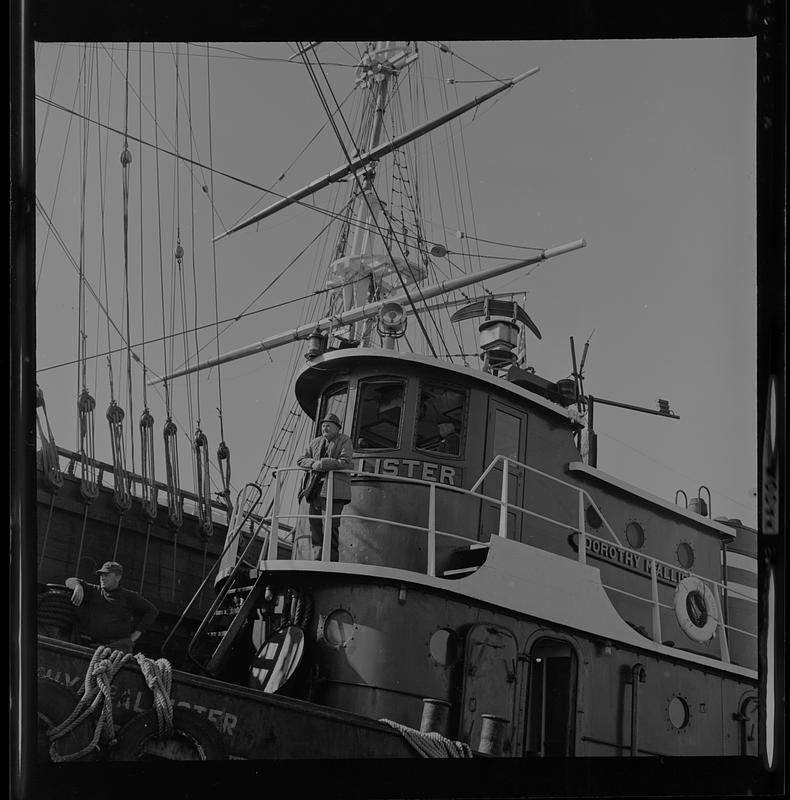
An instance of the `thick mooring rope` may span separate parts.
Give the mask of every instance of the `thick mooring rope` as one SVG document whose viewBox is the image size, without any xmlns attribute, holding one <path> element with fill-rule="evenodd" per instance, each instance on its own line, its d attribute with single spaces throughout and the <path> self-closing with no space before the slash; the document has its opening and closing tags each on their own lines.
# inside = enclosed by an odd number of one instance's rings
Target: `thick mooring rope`
<svg viewBox="0 0 790 800">
<path fill-rule="evenodd" d="M 120 669 L 132 656 L 100 645 L 94 653 L 89 664 L 83 684 L 80 690 L 81 697 L 72 712 L 63 722 L 46 731 L 51 742 L 50 755 L 53 762 L 73 761 L 83 757 L 93 750 L 98 748 L 99 741 L 103 738 L 113 745 L 115 739 L 110 688 L 113 679 Z M 91 742 L 75 753 L 61 755 L 57 752 L 56 741 L 78 727 L 85 719 L 93 714 L 98 708 L 99 714 Z"/>
<path fill-rule="evenodd" d="M 158 738 L 170 736 L 173 730 L 173 705 L 171 697 L 172 679 L 172 667 L 168 660 L 163 658 L 153 660 L 140 653 L 134 655 L 99 645 L 94 653 L 89 664 L 83 684 L 79 691 L 81 697 L 70 715 L 62 722 L 47 731 L 47 735 L 51 742 L 50 755 L 53 762 L 75 761 L 97 749 L 102 738 L 112 746 L 116 741 L 112 714 L 111 683 L 121 667 L 133 658 L 139 665 L 144 678 L 153 695 L 158 724 Z M 71 732 L 98 710 L 98 718 L 91 742 L 77 752 L 62 755 L 56 751 L 56 741 Z"/>
<path fill-rule="evenodd" d="M 398 730 L 408 743 L 424 758 L 473 758 L 471 748 L 465 743 L 448 739 L 440 734 L 435 732 L 424 733 L 388 719 L 381 719 L 380 721 Z"/>
<path fill-rule="evenodd" d="M 153 693 L 155 709 L 157 716 L 159 738 L 170 736 L 173 730 L 173 705 L 171 697 L 172 679 L 172 667 L 168 660 L 163 658 L 153 660 L 141 653 L 137 653 L 135 658 L 139 665 L 146 683 Z"/>
</svg>

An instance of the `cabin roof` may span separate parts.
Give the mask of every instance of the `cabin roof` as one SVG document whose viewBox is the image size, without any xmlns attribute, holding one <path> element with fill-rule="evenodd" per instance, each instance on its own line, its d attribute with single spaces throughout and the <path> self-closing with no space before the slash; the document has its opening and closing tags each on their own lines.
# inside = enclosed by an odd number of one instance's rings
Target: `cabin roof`
<svg viewBox="0 0 790 800">
<path fill-rule="evenodd" d="M 581 462 L 570 462 L 567 467 L 570 472 L 582 473 L 622 491 L 632 496 L 637 497 L 703 527 L 714 532 L 721 538 L 732 541 L 737 537 L 733 527 L 688 510 L 626 482 Z"/>
<path fill-rule="evenodd" d="M 318 386 L 326 380 L 329 366 L 335 367 L 345 366 L 366 369 L 368 365 L 372 368 L 377 361 L 385 363 L 387 372 L 413 371 L 413 367 L 427 368 L 449 380 L 461 383 L 475 383 L 485 388 L 494 388 L 499 392 L 524 400 L 549 412 L 570 424 L 572 420 L 567 409 L 505 379 L 466 367 L 439 361 L 432 357 L 410 353 L 404 354 L 377 348 L 348 348 L 340 350 L 331 351 L 310 361 L 298 375 L 295 384 L 295 394 L 300 405 L 312 419 L 317 411 Z"/>
</svg>

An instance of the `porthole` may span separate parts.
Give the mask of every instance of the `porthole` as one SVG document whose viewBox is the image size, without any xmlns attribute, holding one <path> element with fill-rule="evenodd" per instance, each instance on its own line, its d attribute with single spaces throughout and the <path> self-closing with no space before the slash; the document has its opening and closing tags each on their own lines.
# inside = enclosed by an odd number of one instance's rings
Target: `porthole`
<svg viewBox="0 0 790 800">
<path fill-rule="evenodd" d="M 431 635 L 429 643 L 429 648 L 430 654 L 434 661 L 442 666 L 451 666 L 457 661 L 459 652 L 458 637 L 454 631 L 449 629 L 440 628 Z"/>
<path fill-rule="evenodd" d="M 685 699 L 679 696 L 673 696 L 668 705 L 667 713 L 670 724 L 675 730 L 682 730 L 687 727 L 690 721 L 690 711 L 689 706 Z"/>
<path fill-rule="evenodd" d="M 676 555 L 678 563 L 685 569 L 690 569 L 694 563 L 695 557 L 694 551 L 691 545 L 686 542 L 681 542 L 676 549 Z"/>
<path fill-rule="evenodd" d="M 344 609 L 336 609 L 328 615 L 324 624 L 323 631 L 323 636 L 327 643 L 335 647 L 340 647 L 346 645 L 348 641 L 352 638 L 354 630 L 354 625 L 353 618 L 349 612 Z"/>
<path fill-rule="evenodd" d="M 601 527 L 602 523 L 601 517 L 593 505 L 587 505 L 585 512 L 585 519 L 588 527 L 597 530 Z"/>
<path fill-rule="evenodd" d="M 639 549 L 644 545 L 645 537 L 644 529 L 640 523 L 634 520 L 632 520 L 626 525 L 625 532 L 626 539 L 631 548 Z"/>
</svg>

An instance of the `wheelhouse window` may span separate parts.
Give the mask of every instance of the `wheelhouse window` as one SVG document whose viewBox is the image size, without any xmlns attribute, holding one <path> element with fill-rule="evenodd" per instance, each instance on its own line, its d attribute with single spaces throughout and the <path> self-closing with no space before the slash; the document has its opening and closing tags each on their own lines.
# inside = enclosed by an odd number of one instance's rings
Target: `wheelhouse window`
<svg viewBox="0 0 790 800">
<path fill-rule="evenodd" d="M 329 414 L 335 414 L 342 423 L 344 424 L 347 405 L 348 395 L 348 383 L 342 383 L 333 385 L 324 391 L 321 401 L 320 413 L 317 422 L 318 430 L 320 434 L 320 421 Z"/>
<path fill-rule="evenodd" d="M 357 416 L 354 440 L 355 450 L 378 449 L 390 449 L 398 446 L 404 399 L 405 383 L 401 380 L 384 378 L 359 382 Z"/>
<path fill-rule="evenodd" d="M 467 392 L 441 384 L 421 383 L 415 439 L 415 448 L 455 456 L 461 455 L 462 443 L 465 434 L 464 427 Z"/>
</svg>

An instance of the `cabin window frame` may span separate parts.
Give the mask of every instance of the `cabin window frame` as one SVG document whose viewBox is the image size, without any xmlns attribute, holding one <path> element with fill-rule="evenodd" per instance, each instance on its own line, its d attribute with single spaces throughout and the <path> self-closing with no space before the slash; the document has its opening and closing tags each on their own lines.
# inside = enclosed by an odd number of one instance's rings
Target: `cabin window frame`
<svg viewBox="0 0 790 800">
<path fill-rule="evenodd" d="M 335 382 L 328 385 L 321 391 L 317 408 L 317 414 L 315 422 L 315 436 L 321 436 L 321 420 L 326 413 L 334 413 L 332 410 L 327 412 L 326 405 L 327 398 L 340 393 L 340 389 L 345 389 L 345 405 L 342 417 L 338 415 L 341 422 L 341 432 L 344 428 L 348 414 L 349 402 L 351 395 L 349 380 Z"/>
<path fill-rule="evenodd" d="M 409 397 L 408 388 L 411 382 L 402 376 L 390 375 L 383 375 L 379 376 L 367 376 L 356 380 L 352 432 L 352 444 L 355 452 L 386 452 L 400 449 L 403 439 L 407 405 Z M 379 447 L 364 447 L 359 445 L 360 431 L 360 414 L 366 386 L 378 383 L 399 384 L 402 388 L 401 411 L 395 444 Z"/>
<path fill-rule="evenodd" d="M 417 389 L 413 420 L 412 444 L 414 451 L 429 454 L 443 459 L 464 460 L 466 452 L 470 399 L 470 391 L 452 382 L 427 378 L 419 378 L 417 382 Z M 419 417 L 423 388 L 426 385 L 447 389 L 460 393 L 463 397 L 463 410 L 459 433 L 459 450 L 458 454 L 444 453 L 418 446 L 417 441 Z"/>
</svg>

